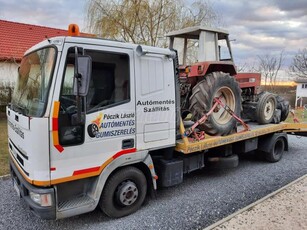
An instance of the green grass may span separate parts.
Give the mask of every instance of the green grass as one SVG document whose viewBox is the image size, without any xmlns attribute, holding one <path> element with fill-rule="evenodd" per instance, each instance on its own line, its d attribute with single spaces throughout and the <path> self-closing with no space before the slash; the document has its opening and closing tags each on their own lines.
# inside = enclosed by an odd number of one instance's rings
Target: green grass
<svg viewBox="0 0 307 230">
<path fill-rule="evenodd" d="M 9 162 L 8 164 L 9 159 L 8 148 L 7 129 L 7 122 L 5 118 L 0 118 L 0 176 L 5 175 L 9 173 Z"/>
<path fill-rule="evenodd" d="M 301 123 L 307 123 L 307 110 L 302 109 L 298 109 L 294 111 L 294 113 L 296 117 L 299 121 Z M 284 121 L 287 122 L 293 123 L 293 118 L 294 118 L 292 114 L 290 113 L 289 112 L 288 118 Z"/>
</svg>

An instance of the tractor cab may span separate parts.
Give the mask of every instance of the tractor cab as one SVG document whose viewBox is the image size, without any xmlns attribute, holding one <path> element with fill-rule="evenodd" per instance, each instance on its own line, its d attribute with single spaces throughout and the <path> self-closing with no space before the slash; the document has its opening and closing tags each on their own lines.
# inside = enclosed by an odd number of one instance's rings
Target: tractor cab
<svg viewBox="0 0 307 230">
<path fill-rule="evenodd" d="M 229 73 L 232 76 L 236 74 L 236 70 L 233 61 L 228 32 L 224 30 L 211 28 L 202 26 L 197 26 L 193 27 L 190 27 L 176 31 L 171 32 L 166 35 L 170 40 L 169 48 L 178 50 L 178 55 L 180 67 L 180 77 L 201 77 L 213 72 L 221 71 L 225 73 Z"/>
<path fill-rule="evenodd" d="M 178 50 L 179 54 L 179 59 L 180 64 L 185 65 L 189 65 L 195 62 L 203 62 L 226 61 L 233 61 L 229 38 L 229 34 L 226 30 L 217 29 L 201 26 L 195 26 L 176 31 L 170 32 L 166 36 L 170 38 L 170 43 L 169 47 Z"/>
</svg>

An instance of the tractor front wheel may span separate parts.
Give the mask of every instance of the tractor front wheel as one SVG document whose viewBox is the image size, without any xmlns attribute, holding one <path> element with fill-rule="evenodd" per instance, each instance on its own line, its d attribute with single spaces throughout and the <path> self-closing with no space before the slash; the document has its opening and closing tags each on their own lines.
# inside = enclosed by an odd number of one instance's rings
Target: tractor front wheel
<svg viewBox="0 0 307 230">
<path fill-rule="evenodd" d="M 274 117 L 275 111 L 277 107 L 277 102 L 274 94 L 268 92 L 264 92 L 260 97 L 256 107 L 256 119 L 259 124 L 266 124 L 271 123 Z"/>
</svg>

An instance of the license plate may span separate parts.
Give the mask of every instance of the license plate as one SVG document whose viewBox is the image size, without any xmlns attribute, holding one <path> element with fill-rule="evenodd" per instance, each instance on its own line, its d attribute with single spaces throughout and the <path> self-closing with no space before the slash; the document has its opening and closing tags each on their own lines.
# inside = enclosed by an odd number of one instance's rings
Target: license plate
<svg viewBox="0 0 307 230">
<path fill-rule="evenodd" d="M 14 179 L 13 181 L 13 186 L 16 192 L 18 197 L 20 197 L 20 191 L 16 181 Z"/>
</svg>

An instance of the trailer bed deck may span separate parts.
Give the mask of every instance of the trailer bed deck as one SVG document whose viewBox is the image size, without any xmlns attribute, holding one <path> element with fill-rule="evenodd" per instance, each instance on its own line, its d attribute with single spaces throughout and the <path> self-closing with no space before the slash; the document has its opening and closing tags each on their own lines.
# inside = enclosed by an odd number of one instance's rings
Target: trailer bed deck
<svg viewBox="0 0 307 230">
<path fill-rule="evenodd" d="M 205 135 L 205 138 L 202 140 L 194 140 L 183 135 L 184 131 L 184 126 L 182 121 L 180 127 L 180 132 L 183 137 L 182 139 L 177 140 L 175 150 L 182 153 L 187 154 L 206 150 L 212 148 L 234 143 L 237 142 L 250 139 L 264 135 L 272 133 L 280 132 L 293 133 L 307 132 L 307 124 L 301 123 L 285 123 L 261 125 L 254 123 L 248 123 L 250 130 L 242 132 L 243 128 L 242 125 L 238 126 L 238 132 L 236 133 L 225 136 L 213 136 Z"/>
</svg>

